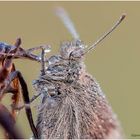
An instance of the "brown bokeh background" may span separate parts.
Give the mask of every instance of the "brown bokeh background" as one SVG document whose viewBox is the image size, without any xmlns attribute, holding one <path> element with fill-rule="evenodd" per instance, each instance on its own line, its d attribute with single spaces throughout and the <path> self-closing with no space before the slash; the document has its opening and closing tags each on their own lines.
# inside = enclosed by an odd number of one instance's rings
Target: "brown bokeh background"
<svg viewBox="0 0 140 140">
<path fill-rule="evenodd" d="M 66 40 L 71 40 L 72 38 L 70 34 L 58 18 L 54 15 L 54 6 L 62 6 L 69 14 L 81 38 L 87 45 L 91 45 L 95 41 L 116 22 L 122 13 L 126 13 L 127 17 L 121 25 L 93 51 L 87 54 L 85 61 L 88 72 L 92 74 L 97 80 L 99 82 L 109 101 L 121 122 L 126 138 L 140 138 L 140 137 L 131 137 L 132 134 L 140 134 L 140 108 L 139 110 L 140 104 L 140 2 L 0 2 L 0 40 L 8 43 L 12 45 L 17 37 L 22 37 L 22 46 L 25 48 L 29 48 L 44 44 L 50 44 L 52 47 L 52 51 L 47 55 L 50 55 L 58 52 L 60 42 Z M 38 77 L 40 68 L 40 64 L 27 60 L 15 60 L 16 66 L 23 74 L 30 90 L 30 98 L 34 91 L 32 87 L 32 81 Z M 32 136 L 24 111 L 21 111 L 17 118 L 19 127 L 27 139 Z M 3 101 L 4 104 L 9 105 L 10 94 Z M 35 105 L 37 105 L 37 101 L 32 105 L 35 119 L 36 113 Z M 2 129 L 0 136 L 2 139 Z"/>
</svg>

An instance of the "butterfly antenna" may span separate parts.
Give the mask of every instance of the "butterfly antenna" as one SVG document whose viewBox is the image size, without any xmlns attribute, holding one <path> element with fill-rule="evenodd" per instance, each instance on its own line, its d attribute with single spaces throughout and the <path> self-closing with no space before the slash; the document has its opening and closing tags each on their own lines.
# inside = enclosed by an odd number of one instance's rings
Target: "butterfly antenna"
<svg viewBox="0 0 140 140">
<path fill-rule="evenodd" d="M 96 48 L 97 44 L 98 44 L 103 40 L 111 33 L 113 32 L 124 19 L 126 16 L 126 14 L 122 14 L 122 15 L 118 21 L 113 25 L 115 26 L 111 26 L 113 27 L 102 36 L 92 45 L 88 48 L 87 49 L 84 53 L 83 55 Z"/>
<path fill-rule="evenodd" d="M 65 26 L 69 31 L 73 37 L 75 39 L 79 39 L 79 35 L 76 30 L 73 23 L 70 18 L 68 14 L 63 8 L 59 7 L 57 7 L 55 11 L 56 15 L 60 18 Z"/>
</svg>

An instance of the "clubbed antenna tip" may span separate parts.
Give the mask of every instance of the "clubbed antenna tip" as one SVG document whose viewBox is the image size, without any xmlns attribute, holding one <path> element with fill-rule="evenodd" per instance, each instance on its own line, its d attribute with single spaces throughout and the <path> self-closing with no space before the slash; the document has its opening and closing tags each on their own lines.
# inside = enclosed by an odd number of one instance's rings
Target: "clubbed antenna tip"
<svg viewBox="0 0 140 140">
<path fill-rule="evenodd" d="M 121 17 L 120 16 L 120 21 L 124 20 L 125 16 L 126 18 L 126 13 L 123 13 Z"/>
</svg>

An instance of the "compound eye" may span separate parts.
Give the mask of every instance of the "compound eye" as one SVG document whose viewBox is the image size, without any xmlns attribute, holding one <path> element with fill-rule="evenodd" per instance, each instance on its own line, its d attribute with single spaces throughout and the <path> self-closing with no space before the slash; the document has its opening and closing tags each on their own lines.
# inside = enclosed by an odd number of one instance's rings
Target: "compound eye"
<svg viewBox="0 0 140 140">
<path fill-rule="evenodd" d="M 64 67 L 62 66 L 57 65 L 56 67 L 55 65 L 55 69 L 57 72 L 61 72 L 64 71 Z"/>
<path fill-rule="evenodd" d="M 48 61 L 49 65 L 57 63 L 62 59 L 58 56 L 51 56 Z"/>
<path fill-rule="evenodd" d="M 47 70 L 48 71 L 51 73 L 56 73 L 63 72 L 64 71 L 64 67 L 60 65 L 57 65 L 53 66 L 49 66 Z"/>
<path fill-rule="evenodd" d="M 70 58 L 81 58 L 84 52 L 85 51 L 81 48 L 76 48 L 75 50 L 70 53 Z"/>
<path fill-rule="evenodd" d="M 52 68 L 55 69 L 56 72 L 60 72 L 64 71 L 64 67 L 60 65 L 57 65 Z"/>
</svg>

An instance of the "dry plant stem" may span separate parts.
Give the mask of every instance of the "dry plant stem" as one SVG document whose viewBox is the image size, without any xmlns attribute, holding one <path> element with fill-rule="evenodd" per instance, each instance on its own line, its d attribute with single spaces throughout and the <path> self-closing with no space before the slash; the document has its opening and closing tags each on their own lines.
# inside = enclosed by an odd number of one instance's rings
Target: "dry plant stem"
<svg viewBox="0 0 140 140">
<path fill-rule="evenodd" d="M 26 102 L 24 105 L 19 106 L 11 105 L 11 106 L 13 109 L 19 111 L 17 110 L 22 110 L 22 109 L 27 107 L 28 108 L 32 102 L 36 100 L 41 94 L 40 92 L 39 94 L 35 95 L 31 98 L 30 103 L 27 104 Z"/>
<path fill-rule="evenodd" d="M 5 130 L 7 132 L 10 139 L 23 139 L 23 137 L 20 132 L 19 132 L 17 128 L 15 128 L 15 120 L 12 116 L 12 115 L 8 110 L 6 107 L 1 104 L 0 105 L 0 123 Z"/>
<path fill-rule="evenodd" d="M 8 54 L 4 57 L 5 56 L 1 56 L 0 61 L 1 61 L 0 78 L 0 99 L 2 99 L 6 93 L 12 93 L 12 106 L 17 106 L 19 102 L 20 98 L 20 88 L 19 83 L 21 86 L 22 92 L 21 92 L 23 95 L 23 99 L 26 104 L 28 104 L 30 103 L 28 90 L 27 87 L 26 83 L 22 76 L 22 74 L 18 71 L 16 71 L 14 64 L 12 61 L 19 52 L 22 54 L 20 54 L 20 58 L 21 58 L 24 51 L 21 47 L 20 49 L 21 40 L 19 37 L 16 42 L 14 46 L 11 46 L 7 44 L 2 42 L 0 43 L 1 51 L 3 51 Z M 27 108 L 25 108 L 27 117 L 29 122 L 35 138 L 38 138 L 36 129 L 33 122 L 32 114 L 30 106 Z M 12 118 L 15 122 L 16 115 L 16 111 L 13 107 L 12 109 L 12 113 L 10 117 L 12 116 L 11 120 Z M 11 53 L 16 55 L 8 56 Z M 10 136 L 6 135 L 6 139 L 7 138 Z M 7 50 L 9 51 L 6 51 Z"/>
<path fill-rule="evenodd" d="M 30 104 L 29 94 L 27 86 L 25 81 L 22 75 L 19 71 L 13 71 L 15 72 L 11 73 L 10 80 L 11 82 L 14 78 L 15 80 L 15 77 L 18 77 L 20 84 L 22 89 L 23 99 L 25 103 L 26 104 Z M 38 136 L 36 128 L 34 124 L 31 110 L 30 106 L 26 107 L 25 108 L 26 113 L 30 126 L 35 138 L 38 138 Z"/>
<path fill-rule="evenodd" d="M 24 105 L 20 106 L 13 106 L 12 104 L 12 108 L 16 110 L 20 110 L 24 108 L 25 107 L 26 108 L 27 107 L 36 99 L 42 94 L 40 93 L 38 94 L 33 96 L 29 103 L 27 104 L 26 102 Z M 41 75 L 44 75 L 45 73 L 45 51 L 42 47 L 41 58 Z M 33 51 L 32 48 L 31 50 Z M 40 49 L 40 48 L 39 47 L 39 49 Z"/>
<path fill-rule="evenodd" d="M 21 47 L 20 48 L 21 40 L 19 37 L 16 41 L 15 45 L 14 46 L 6 44 L 5 44 L 2 42 L 0 42 L 1 47 L 0 56 L 0 61 L 3 61 L 6 57 L 10 57 L 16 59 L 23 58 L 32 60 L 40 62 L 41 60 L 38 55 L 33 54 L 32 52 L 37 50 L 41 50 L 43 48 L 47 50 L 48 49 L 50 49 L 50 46 L 47 45 L 41 46 L 36 47 L 25 50 Z"/>
</svg>

